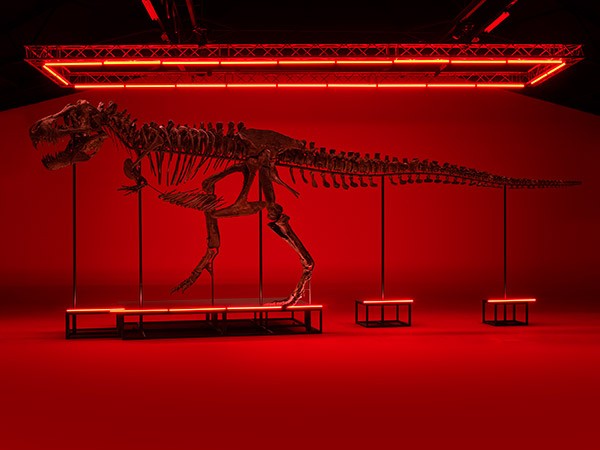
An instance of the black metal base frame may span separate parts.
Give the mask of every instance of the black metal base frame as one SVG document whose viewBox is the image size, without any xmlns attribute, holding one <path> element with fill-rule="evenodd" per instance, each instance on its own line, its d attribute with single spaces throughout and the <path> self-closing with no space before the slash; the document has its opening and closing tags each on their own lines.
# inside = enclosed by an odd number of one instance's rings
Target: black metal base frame
<svg viewBox="0 0 600 450">
<path fill-rule="evenodd" d="M 222 310 L 215 312 L 176 312 L 172 310 L 154 311 L 126 311 L 76 312 L 66 311 L 66 338 L 103 338 L 107 337 L 129 339 L 234 336 L 277 335 L 304 334 L 322 334 L 322 308 L 298 310 L 287 309 L 269 310 L 248 307 L 240 311 Z M 115 326 L 104 328 L 79 328 L 77 322 L 78 315 L 89 315 L 92 314 L 107 314 L 115 317 Z M 161 320 L 151 320 L 151 316 Z"/>
<path fill-rule="evenodd" d="M 493 326 L 527 326 L 529 323 L 529 302 L 516 301 L 512 302 L 510 300 L 500 303 L 489 303 L 487 299 L 482 300 L 482 323 Z M 491 305 L 493 305 L 493 319 L 489 320 L 486 315 L 487 305 Z M 518 315 L 517 306 L 523 306 L 523 320 L 518 320 Z M 498 306 L 502 306 L 502 315 L 499 317 L 498 310 Z M 510 306 L 511 313 L 509 315 L 508 308 Z"/>
<path fill-rule="evenodd" d="M 407 327 L 412 325 L 412 303 L 387 303 L 383 302 L 379 303 L 366 303 L 361 300 L 355 300 L 355 323 L 364 327 Z M 393 319 L 386 319 L 385 314 L 385 310 L 386 308 L 394 309 Z M 378 307 L 380 311 L 379 318 L 374 318 L 372 313 L 370 315 L 370 309 L 375 307 Z M 406 308 L 406 320 L 400 320 L 400 308 L 401 306 Z M 360 320 L 359 305 L 364 306 L 364 320 Z"/>
</svg>

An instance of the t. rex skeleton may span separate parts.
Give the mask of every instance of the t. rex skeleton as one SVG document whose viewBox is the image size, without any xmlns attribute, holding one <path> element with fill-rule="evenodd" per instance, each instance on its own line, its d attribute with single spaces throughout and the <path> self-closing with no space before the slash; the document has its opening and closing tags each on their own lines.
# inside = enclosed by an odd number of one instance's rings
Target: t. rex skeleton
<svg viewBox="0 0 600 450">
<path fill-rule="evenodd" d="M 135 192 L 150 185 L 141 173 L 142 160 L 147 160 L 152 174 L 160 185 L 175 186 L 190 180 L 209 167 L 223 169 L 203 180 L 201 189 L 159 192 L 159 198 L 179 206 L 198 210 L 204 212 L 208 236 L 206 252 L 189 277 L 172 290 L 186 291 L 205 270 L 212 275 L 213 262 L 219 251 L 220 241 L 218 219 L 254 214 L 266 208 L 270 228 L 290 245 L 299 256 L 303 270 L 297 285 L 288 297 L 278 302 L 284 305 L 292 305 L 298 301 L 312 275 L 314 261 L 289 224 L 289 218 L 277 202 L 274 187 L 278 185 L 285 187 L 295 195 L 300 195 L 280 178 L 277 167 L 287 167 L 295 184 L 295 170 L 303 181 L 317 187 L 319 177 L 323 187 L 348 188 L 375 186 L 375 180 L 388 179 L 391 184 L 422 183 L 466 184 L 483 187 L 544 188 L 576 185 L 577 181 L 555 181 L 504 177 L 456 165 L 440 164 L 436 161 L 381 158 L 379 153 L 362 156 L 357 152 L 337 152 L 314 146 L 270 130 L 247 129 L 242 122 L 235 126 L 231 121 L 225 130 L 222 123 L 194 126 L 176 125 L 171 121 L 165 126 L 150 122 L 138 128 L 126 111 L 117 112 L 117 104 L 111 103 L 95 107 L 85 100 L 80 100 L 57 113 L 38 120 L 30 129 L 30 137 L 34 146 L 41 142 L 57 143 L 60 138 L 71 137 L 64 151 L 43 156 L 42 161 L 47 169 L 54 170 L 89 160 L 98 150 L 105 139 L 111 134 L 124 144 L 132 156 L 124 161 L 124 174 L 136 184 L 122 187 L 127 192 Z M 223 207 L 223 200 L 215 195 L 215 183 L 236 172 L 241 172 L 244 178 L 241 192 L 233 204 Z M 257 175 L 264 201 L 249 201 L 248 196 Z"/>
</svg>

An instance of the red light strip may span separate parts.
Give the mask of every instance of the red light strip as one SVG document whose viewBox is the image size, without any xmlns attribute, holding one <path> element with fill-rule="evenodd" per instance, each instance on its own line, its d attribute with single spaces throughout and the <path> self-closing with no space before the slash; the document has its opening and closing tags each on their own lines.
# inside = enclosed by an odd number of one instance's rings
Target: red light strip
<svg viewBox="0 0 600 450">
<path fill-rule="evenodd" d="M 391 64 L 395 61 L 391 60 L 336 60 L 337 65 L 338 64 L 387 64 Z"/>
<path fill-rule="evenodd" d="M 490 83 L 477 83 L 477 87 L 488 88 L 524 88 L 526 84 L 520 83 L 500 83 L 496 84 Z"/>
<path fill-rule="evenodd" d="M 111 312 L 124 310 L 124 308 L 78 308 L 74 309 L 67 309 L 66 312 L 69 313 L 92 313 L 99 312 L 97 313 L 104 312 L 109 313 Z"/>
<path fill-rule="evenodd" d="M 502 13 L 484 29 L 484 33 L 489 33 L 494 29 L 502 22 L 507 18 L 509 17 L 510 13 L 506 11 Z"/>
<path fill-rule="evenodd" d="M 125 84 L 124 86 L 127 88 L 174 88 L 177 86 L 174 84 Z"/>
<path fill-rule="evenodd" d="M 101 62 L 48 62 L 44 64 L 47 66 L 100 66 L 104 64 Z"/>
<path fill-rule="evenodd" d="M 279 64 L 284 65 L 305 65 L 326 64 L 334 64 L 337 62 L 334 60 L 279 60 Z"/>
<path fill-rule="evenodd" d="M 524 302 L 534 302 L 537 300 L 534 298 L 524 298 L 522 299 L 488 299 L 487 302 L 490 303 L 505 303 Z"/>
<path fill-rule="evenodd" d="M 453 88 L 474 88 L 478 85 L 476 84 L 466 84 L 468 83 L 462 84 L 458 83 L 454 84 L 443 84 L 439 83 L 441 84 L 430 84 L 426 85 L 429 87 L 433 87 L 440 88 L 438 87 Z"/>
<path fill-rule="evenodd" d="M 323 308 L 323 305 L 293 305 L 286 308 L 287 309 L 302 310 L 321 309 Z"/>
<path fill-rule="evenodd" d="M 227 87 L 227 84 L 176 84 L 177 89 L 178 88 L 223 88 Z"/>
<path fill-rule="evenodd" d="M 228 312 L 229 311 L 250 311 L 248 312 L 267 310 L 281 310 L 284 308 L 281 306 L 267 306 L 251 307 L 245 306 L 247 307 L 227 307 Z"/>
<path fill-rule="evenodd" d="M 151 0 L 142 0 L 142 2 L 148 14 L 153 21 L 157 21 L 160 19 L 159 18 L 152 4 Z"/>
<path fill-rule="evenodd" d="M 427 87 L 427 84 L 420 84 L 400 83 L 392 83 L 390 84 L 378 84 L 379 89 L 380 88 L 423 88 Z"/>
<path fill-rule="evenodd" d="M 476 87 L 491 88 L 523 88 L 526 84 L 518 83 L 475 83 L 437 84 L 433 83 L 429 84 L 393 83 L 369 84 L 301 84 L 228 84 L 212 84 L 193 83 L 189 84 L 77 84 L 72 86 L 77 89 L 114 88 L 225 88 L 229 87 L 236 88 L 322 88 L 330 87 L 337 88 L 421 88 L 432 87 L 441 88 L 445 87 L 450 88 L 472 88 Z"/>
<path fill-rule="evenodd" d="M 215 60 L 170 60 L 166 61 L 162 61 L 163 66 L 164 65 L 219 65 L 221 61 Z"/>
<path fill-rule="evenodd" d="M 563 68 L 566 66 L 566 62 L 563 62 L 563 63 L 544 73 L 535 78 L 529 82 L 529 85 L 532 85 L 538 82 L 554 73 Z"/>
<path fill-rule="evenodd" d="M 118 309 L 109 310 L 111 311 L 109 312 L 122 313 L 140 314 L 147 313 L 164 313 L 169 312 L 169 309 L 126 309 L 120 308 Z"/>
<path fill-rule="evenodd" d="M 242 88 L 248 87 L 251 88 L 264 87 L 262 88 L 273 87 L 277 87 L 277 84 L 227 84 L 227 87 Z"/>
<path fill-rule="evenodd" d="M 66 86 L 69 86 L 70 83 L 64 78 L 52 69 L 46 65 L 44 65 L 43 68 L 45 70 L 62 83 Z"/>
<path fill-rule="evenodd" d="M 397 300 L 365 300 L 361 301 L 361 303 L 366 304 L 401 304 L 412 303 L 415 301 L 412 299 L 399 299 Z"/>
<path fill-rule="evenodd" d="M 327 84 L 318 84 L 314 83 L 316 84 L 278 84 L 277 87 L 282 87 L 287 88 L 285 87 L 297 88 L 304 87 L 308 88 L 321 87 L 327 87 Z"/>
<path fill-rule="evenodd" d="M 507 61 L 510 65 L 510 63 L 515 64 L 558 64 L 563 63 L 563 59 L 508 59 Z"/>
<path fill-rule="evenodd" d="M 114 88 L 125 88 L 125 84 L 77 84 L 73 86 L 76 89 L 98 89 L 107 88 L 105 89 Z"/>
<path fill-rule="evenodd" d="M 526 59 L 505 58 L 471 59 L 442 59 L 438 58 L 434 59 L 412 59 L 374 60 L 366 59 L 346 60 L 251 60 L 242 61 L 228 60 L 224 61 L 220 60 L 194 60 L 190 59 L 174 60 L 115 60 L 95 61 L 61 62 L 56 61 L 44 63 L 48 66 L 83 66 L 120 65 L 120 66 L 137 65 L 246 65 L 314 65 L 325 64 L 329 65 L 338 64 L 344 65 L 361 64 L 370 65 L 368 64 L 382 65 L 395 63 L 396 64 L 445 64 L 449 63 L 454 64 L 559 64 L 563 62 L 563 59 L 548 58 Z"/>
<path fill-rule="evenodd" d="M 394 59 L 393 63 L 410 64 L 421 64 L 442 63 L 449 63 L 451 59 L 443 59 L 437 58 L 435 59 Z"/>
<path fill-rule="evenodd" d="M 105 65 L 159 65 L 163 62 L 160 60 L 106 60 L 102 62 Z"/>
<path fill-rule="evenodd" d="M 222 65 L 275 65 L 279 64 L 277 60 L 259 60 L 237 61 L 234 60 L 232 61 L 227 60 L 229 61 L 220 61 L 221 66 Z"/>
<path fill-rule="evenodd" d="M 170 307 L 169 312 L 221 312 L 226 311 L 227 307 L 200 307 L 198 308 L 171 308 Z"/>
<path fill-rule="evenodd" d="M 328 84 L 327 86 L 329 87 L 340 88 L 376 88 L 378 84 Z"/>
</svg>

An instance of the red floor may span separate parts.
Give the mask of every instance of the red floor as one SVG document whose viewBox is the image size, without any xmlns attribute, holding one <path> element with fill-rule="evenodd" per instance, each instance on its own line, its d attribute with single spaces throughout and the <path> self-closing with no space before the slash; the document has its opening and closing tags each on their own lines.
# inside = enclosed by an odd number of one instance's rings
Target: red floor
<svg viewBox="0 0 600 450">
<path fill-rule="evenodd" d="M 21 309 L 0 315 L 0 338 L 2 402 L 0 449 L 169 449 L 188 445 L 200 448 L 379 448 L 383 447 L 450 448 L 592 448 L 597 440 L 598 406 L 600 402 L 600 312 L 583 305 L 538 302 L 532 309 L 529 327 L 497 328 L 480 324 L 479 301 L 450 304 L 423 301 L 415 305 L 413 327 L 400 329 L 366 329 L 353 324 L 353 301 L 338 300 L 325 306 L 324 335 L 212 338 L 141 341 L 101 340 L 64 340 L 64 318 L 58 306 L 30 316 Z"/>
</svg>

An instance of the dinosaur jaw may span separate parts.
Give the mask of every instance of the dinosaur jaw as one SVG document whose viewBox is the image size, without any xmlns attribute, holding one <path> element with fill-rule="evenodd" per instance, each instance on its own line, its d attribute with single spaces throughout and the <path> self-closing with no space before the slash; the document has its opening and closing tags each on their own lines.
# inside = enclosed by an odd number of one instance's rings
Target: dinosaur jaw
<svg viewBox="0 0 600 450">
<path fill-rule="evenodd" d="M 59 120 L 52 118 L 47 118 L 36 122 L 30 131 L 30 137 L 34 147 L 38 148 L 39 145 L 48 144 L 55 146 L 66 138 L 69 139 L 63 151 L 45 153 L 42 157 L 42 163 L 47 170 L 57 170 L 79 162 L 84 162 L 89 160 L 93 157 L 100 147 L 105 138 L 107 137 L 103 130 L 96 131 L 85 127 L 75 127 L 59 124 Z"/>
</svg>

